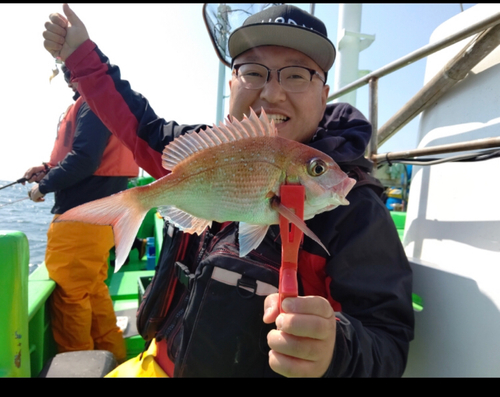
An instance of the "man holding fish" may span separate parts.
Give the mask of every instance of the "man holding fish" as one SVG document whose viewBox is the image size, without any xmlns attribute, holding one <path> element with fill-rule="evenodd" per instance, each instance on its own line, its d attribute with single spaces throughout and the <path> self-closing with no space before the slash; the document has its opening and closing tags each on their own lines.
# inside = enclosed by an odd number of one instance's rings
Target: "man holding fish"
<svg viewBox="0 0 500 397">
<path fill-rule="evenodd" d="M 169 205 L 163 214 L 183 230 L 205 235 L 209 225 L 214 236 L 204 255 L 193 281 L 202 276 L 201 264 L 213 258 L 214 274 L 224 260 L 219 254 L 239 248 L 239 255 L 232 255 L 231 264 L 241 262 L 257 269 L 275 262 L 279 256 L 278 213 L 293 218 L 279 202 L 279 185 L 289 182 L 303 184 L 306 190 L 305 222 L 293 220 L 306 234 L 299 256 L 301 296 L 283 300 L 281 314 L 278 308 L 278 294 L 268 294 L 257 318 L 245 310 L 229 312 L 233 299 L 228 297 L 223 305 L 212 304 L 208 321 L 203 323 L 203 313 L 195 318 L 204 325 L 191 333 L 188 339 L 202 341 L 203 346 L 186 345 L 186 334 L 168 334 L 166 325 L 156 333 L 157 361 L 168 375 L 195 376 L 401 376 L 404 370 L 410 341 L 413 337 L 413 314 L 411 300 L 411 271 L 391 218 L 377 194 L 380 185 L 368 174 L 372 166 L 363 156 L 371 135 L 371 127 L 359 111 L 346 104 L 327 105 L 326 74 L 335 60 L 335 48 L 328 39 L 325 26 L 320 20 L 293 6 L 271 7 L 249 18 L 228 38 L 233 72 L 230 84 L 230 117 L 225 126 L 181 125 L 161 119 L 156 115 L 145 98 L 132 91 L 128 82 L 121 80 L 118 67 L 114 66 L 90 39 L 84 25 L 65 3 L 64 15 L 52 14 L 46 25 L 44 46 L 52 55 L 65 61 L 87 102 L 109 129 L 133 151 L 136 162 L 158 180 L 149 187 L 117 196 L 68 213 L 67 220 L 82 220 L 113 225 L 117 244 L 130 245 L 135 226 L 142 218 L 138 214 L 149 206 Z M 171 324 L 170 319 L 184 312 L 181 292 L 173 298 L 177 304 L 167 314 L 165 323 L 186 327 L 189 321 Z M 182 189 L 200 194 L 190 201 L 187 194 L 176 199 Z M 255 194 L 263 205 L 244 205 Z M 232 161 L 232 175 L 226 173 L 225 161 Z M 162 250 L 159 267 L 170 254 Z M 241 209 L 232 213 L 228 210 L 239 204 Z M 358 183 L 345 177 L 338 166 Z M 263 327 L 273 322 L 276 330 Z M 242 178 L 247 184 L 235 185 Z"/>
</svg>

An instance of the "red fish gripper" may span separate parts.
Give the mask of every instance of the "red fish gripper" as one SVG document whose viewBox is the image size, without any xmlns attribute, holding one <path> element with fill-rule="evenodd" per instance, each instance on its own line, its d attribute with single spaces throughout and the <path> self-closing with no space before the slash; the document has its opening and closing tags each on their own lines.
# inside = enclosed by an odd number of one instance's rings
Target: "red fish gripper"
<svg viewBox="0 0 500 397">
<path fill-rule="evenodd" d="M 298 262 L 298 254 L 301 241 L 303 236 L 303 232 L 286 218 L 280 214 L 280 229 L 282 248 L 282 254 L 279 284 L 279 311 L 282 312 L 281 308 L 281 304 L 284 299 L 288 297 L 298 297 L 298 291 L 297 270 Z M 283 184 L 280 189 L 280 194 L 281 204 L 289 209 L 294 211 L 299 218 L 303 220 L 304 212 L 305 189 L 303 185 Z"/>
</svg>

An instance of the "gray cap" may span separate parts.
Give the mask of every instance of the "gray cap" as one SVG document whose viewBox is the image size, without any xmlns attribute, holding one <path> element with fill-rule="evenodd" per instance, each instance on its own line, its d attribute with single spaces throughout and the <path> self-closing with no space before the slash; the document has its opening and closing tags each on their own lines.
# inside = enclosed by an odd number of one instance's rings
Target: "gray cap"
<svg viewBox="0 0 500 397">
<path fill-rule="evenodd" d="M 235 30 L 229 38 L 228 44 L 229 52 L 233 61 L 238 56 L 248 50 L 259 46 L 272 45 L 291 48 L 303 53 L 317 63 L 324 72 L 328 72 L 334 62 L 336 53 L 334 45 L 327 37 L 326 27 L 322 21 L 299 8 L 287 4 L 268 8 L 247 18 L 241 27 Z"/>
</svg>

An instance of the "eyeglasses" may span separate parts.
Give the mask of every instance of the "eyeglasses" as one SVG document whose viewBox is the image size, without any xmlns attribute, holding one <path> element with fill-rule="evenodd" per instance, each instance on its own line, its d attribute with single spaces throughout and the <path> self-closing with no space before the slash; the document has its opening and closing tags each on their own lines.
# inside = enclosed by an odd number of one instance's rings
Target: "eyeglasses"
<svg viewBox="0 0 500 397">
<path fill-rule="evenodd" d="M 269 80 L 273 70 L 277 70 L 278 81 L 282 88 L 288 92 L 303 92 L 308 88 L 315 74 L 325 85 L 325 81 L 322 77 L 316 70 L 298 66 L 289 66 L 278 69 L 270 69 L 263 65 L 255 63 L 243 63 L 233 66 L 236 76 L 243 84 L 244 88 L 253 90 L 263 88 Z"/>
</svg>

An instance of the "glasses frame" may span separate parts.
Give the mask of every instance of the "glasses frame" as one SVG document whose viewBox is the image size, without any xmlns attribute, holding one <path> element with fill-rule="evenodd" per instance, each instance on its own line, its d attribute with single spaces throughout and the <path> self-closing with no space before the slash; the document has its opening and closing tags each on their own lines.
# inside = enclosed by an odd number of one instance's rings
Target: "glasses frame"
<svg viewBox="0 0 500 397">
<path fill-rule="evenodd" d="M 283 89 L 288 92 L 303 92 L 307 90 L 307 86 L 303 91 L 290 91 L 285 88 L 281 83 L 281 76 L 280 74 L 282 70 L 287 68 L 296 67 L 301 68 L 307 70 L 310 74 L 310 78 L 309 82 L 312 82 L 313 77 L 316 75 L 325 86 L 326 80 L 320 75 L 318 71 L 303 66 L 295 65 L 291 65 L 283 67 L 279 69 L 271 69 L 266 66 L 259 63 L 253 62 L 245 62 L 247 63 L 234 64 L 232 69 L 235 73 L 237 78 L 239 78 L 238 72 L 240 67 L 246 65 L 256 65 L 261 66 L 267 70 L 267 76 L 262 87 L 256 88 L 252 88 L 244 87 L 245 89 L 254 90 L 261 89 L 269 82 L 272 71 L 276 71 L 278 78 L 278 82 Z"/>
</svg>

